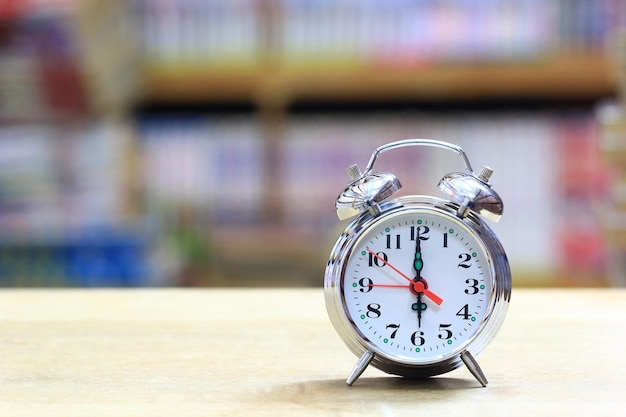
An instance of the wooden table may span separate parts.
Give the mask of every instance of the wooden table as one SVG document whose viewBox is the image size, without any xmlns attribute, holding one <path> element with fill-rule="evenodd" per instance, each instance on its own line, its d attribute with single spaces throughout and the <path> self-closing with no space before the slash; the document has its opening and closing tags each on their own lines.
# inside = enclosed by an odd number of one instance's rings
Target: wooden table
<svg viewBox="0 0 626 417">
<path fill-rule="evenodd" d="M 412 381 L 386 375 L 370 367 L 351 388 L 344 382 L 356 359 L 337 337 L 327 318 L 321 289 L 207 289 L 151 289 L 141 290 L 0 290 L 0 416 L 231 416 L 235 415 L 269 416 L 458 415 L 503 416 L 613 416 L 626 414 L 626 289 L 514 289 L 508 319 L 492 344 L 478 358 L 491 384 L 482 389 L 465 368 L 429 380 Z"/>
</svg>

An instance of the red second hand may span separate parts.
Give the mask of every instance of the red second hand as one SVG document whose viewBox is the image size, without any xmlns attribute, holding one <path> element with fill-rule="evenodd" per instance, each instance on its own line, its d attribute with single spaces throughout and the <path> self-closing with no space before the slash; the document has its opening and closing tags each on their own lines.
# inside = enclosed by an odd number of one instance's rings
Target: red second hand
<svg viewBox="0 0 626 417">
<path fill-rule="evenodd" d="M 397 273 L 407 280 L 411 282 L 413 280 L 407 276 L 399 270 L 389 263 L 383 258 L 370 249 L 366 248 L 367 251 L 378 259 L 385 263 L 388 266 Z"/>
<path fill-rule="evenodd" d="M 409 283 L 409 285 L 402 285 L 384 284 L 370 284 L 367 286 L 371 287 L 375 287 L 394 288 L 399 288 L 406 289 L 411 287 Z"/>
<path fill-rule="evenodd" d="M 412 288 L 416 291 L 422 293 L 432 300 L 436 305 L 441 305 L 444 300 L 431 291 L 425 288 L 424 284 L 420 281 L 414 281 L 395 267 L 389 263 L 383 258 L 370 249 L 366 248 L 367 251 L 378 259 L 382 261 L 394 271 L 407 280 L 412 283 L 415 283 L 415 285 L 411 284 L 407 286 L 398 285 L 380 284 L 372 284 L 369 286 L 374 286 L 392 288 Z M 419 289 L 414 287 L 419 286 Z"/>
</svg>

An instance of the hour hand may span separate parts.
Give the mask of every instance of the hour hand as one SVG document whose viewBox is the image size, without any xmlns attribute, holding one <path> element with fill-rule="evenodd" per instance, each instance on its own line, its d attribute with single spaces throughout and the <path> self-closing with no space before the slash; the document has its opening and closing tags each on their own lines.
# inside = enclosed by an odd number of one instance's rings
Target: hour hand
<svg viewBox="0 0 626 417">
<path fill-rule="evenodd" d="M 417 297 L 417 301 L 415 305 L 415 309 L 417 310 L 418 326 L 418 328 L 421 328 L 422 308 L 422 295 L 418 293 Z"/>
</svg>

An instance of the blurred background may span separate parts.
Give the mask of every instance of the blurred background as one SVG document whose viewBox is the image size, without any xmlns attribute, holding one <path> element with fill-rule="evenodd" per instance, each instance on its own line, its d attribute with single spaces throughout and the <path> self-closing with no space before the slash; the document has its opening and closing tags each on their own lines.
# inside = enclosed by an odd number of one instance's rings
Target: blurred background
<svg viewBox="0 0 626 417">
<path fill-rule="evenodd" d="M 363 169 L 376 146 L 404 138 L 430 138 L 456 143 L 465 149 L 475 169 L 487 164 L 496 170 L 491 182 L 506 203 L 502 222 L 493 226 L 509 254 L 515 286 L 626 286 L 626 30 L 626 2 L 617 0 L 26 0 L 0 0 L 0 287 L 201 286 L 320 286 L 331 245 L 346 224 L 336 220 L 334 200 L 349 181 L 344 169 L 355 162 Z M 404 184 L 403 194 L 440 194 L 435 185 L 444 174 L 463 168 L 457 155 L 436 149 L 411 148 L 382 156 L 375 168 L 394 172 Z"/>
</svg>

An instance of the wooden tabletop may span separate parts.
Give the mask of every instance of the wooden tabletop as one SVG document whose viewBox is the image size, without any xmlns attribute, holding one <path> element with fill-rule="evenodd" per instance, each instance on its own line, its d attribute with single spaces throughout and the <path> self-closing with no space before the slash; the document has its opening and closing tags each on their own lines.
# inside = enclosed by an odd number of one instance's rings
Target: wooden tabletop
<svg viewBox="0 0 626 417">
<path fill-rule="evenodd" d="M 626 289 L 514 289 L 506 323 L 490 346 L 476 358 L 491 383 L 483 389 L 465 368 L 432 379 L 413 381 L 386 375 L 370 367 L 351 388 L 344 381 L 357 359 L 345 348 L 326 317 L 322 289 L 152 289 L 140 290 L 0 290 L 0 416 L 266 416 L 361 416 L 444 415 L 516 416 L 622 416 L 626 409 Z"/>
</svg>

